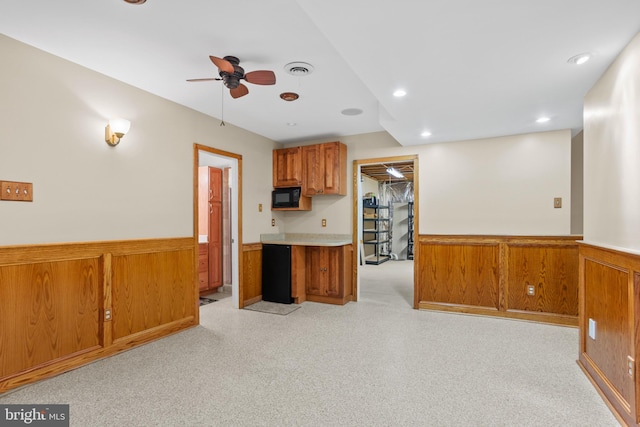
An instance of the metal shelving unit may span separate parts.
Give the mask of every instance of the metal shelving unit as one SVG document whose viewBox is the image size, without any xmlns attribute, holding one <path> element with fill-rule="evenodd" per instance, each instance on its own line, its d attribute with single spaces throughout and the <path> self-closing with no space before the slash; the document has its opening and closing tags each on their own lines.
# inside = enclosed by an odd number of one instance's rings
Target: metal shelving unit
<svg viewBox="0 0 640 427">
<path fill-rule="evenodd" d="M 389 251 L 389 237 L 390 229 L 389 206 L 373 205 L 363 205 L 363 243 L 365 246 L 365 263 L 377 265 L 390 260 Z M 367 253 L 366 247 L 374 248 L 372 253 Z"/>
<path fill-rule="evenodd" d="M 407 259 L 412 260 L 414 259 L 414 202 L 408 202 L 408 234 Z"/>
</svg>

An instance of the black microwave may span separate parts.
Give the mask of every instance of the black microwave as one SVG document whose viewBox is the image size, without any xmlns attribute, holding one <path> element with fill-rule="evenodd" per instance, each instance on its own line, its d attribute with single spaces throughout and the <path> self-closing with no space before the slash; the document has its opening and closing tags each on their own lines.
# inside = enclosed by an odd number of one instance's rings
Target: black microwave
<svg viewBox="0 0 640 427">
<path fill-rule="evenodd" d="M 287 188 L 278 188 L 273 190 L 272 195 L 272 208 L 298 208 L 301 194 L 301 187 L 289 187 Z"/>
</svg>

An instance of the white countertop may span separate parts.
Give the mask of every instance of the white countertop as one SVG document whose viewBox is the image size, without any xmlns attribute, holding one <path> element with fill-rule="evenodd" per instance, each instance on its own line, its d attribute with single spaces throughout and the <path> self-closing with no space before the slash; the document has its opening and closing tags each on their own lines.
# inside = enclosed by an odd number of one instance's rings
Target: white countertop
<svg viewBox="0 0 640 427">
<path fill-rule="evenodd" d="M 280 233 L 276 234 L 261 234 L 261 242 L 265 244 L 295 245 L 302 246 L 340 246 L 347 245 L 352 243 L 352 236 L 348 234 L 326 234 L 320 233 L 316 234 L 298 233 Z"/>
</svg>

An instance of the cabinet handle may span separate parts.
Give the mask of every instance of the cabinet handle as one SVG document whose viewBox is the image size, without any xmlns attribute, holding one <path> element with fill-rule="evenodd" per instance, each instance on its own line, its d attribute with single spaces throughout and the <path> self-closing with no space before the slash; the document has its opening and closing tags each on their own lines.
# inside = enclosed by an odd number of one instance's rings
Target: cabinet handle
<svg viewBox="0 0 640 427">
<path fill-rule="evenodd" d="M 209 200 L 212 200 L 213 195 L 212 194 L 212 189 L 209 189 Z"/>
</svg>

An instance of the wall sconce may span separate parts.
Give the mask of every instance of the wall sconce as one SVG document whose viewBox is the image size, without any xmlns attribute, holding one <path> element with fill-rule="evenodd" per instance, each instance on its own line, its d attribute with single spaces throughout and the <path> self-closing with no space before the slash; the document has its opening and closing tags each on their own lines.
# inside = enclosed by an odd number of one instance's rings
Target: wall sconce
<svg viewBox="0 0 640 427">
<path fill-rule="evenodd" d="M 105 141 L 111 146 L 115 146 L 119 143 L 121 138 L 129 131 L 130 127 L 130 121 L 123 119 L 120 118 L 116 119 L 111 119 L 105 129 Z"/>
</svg>

